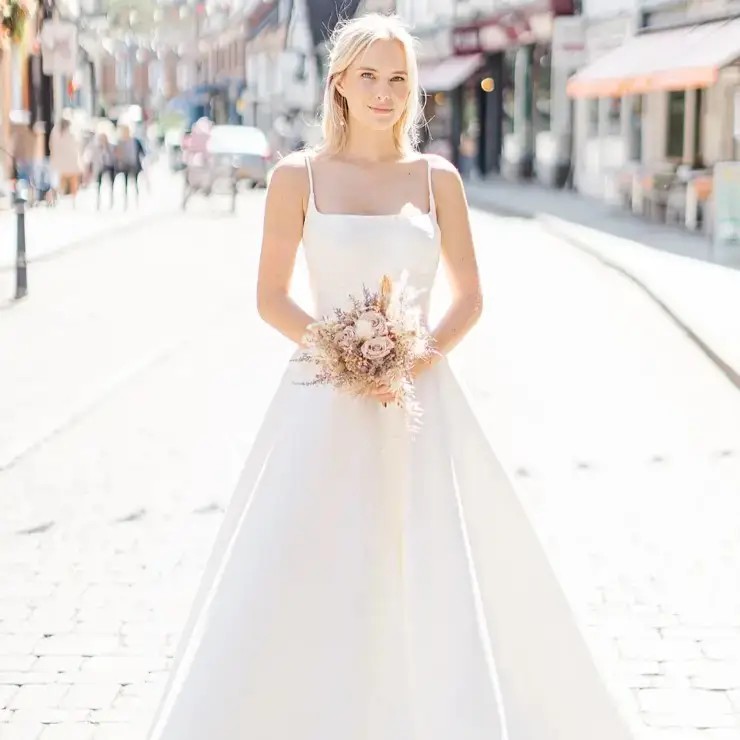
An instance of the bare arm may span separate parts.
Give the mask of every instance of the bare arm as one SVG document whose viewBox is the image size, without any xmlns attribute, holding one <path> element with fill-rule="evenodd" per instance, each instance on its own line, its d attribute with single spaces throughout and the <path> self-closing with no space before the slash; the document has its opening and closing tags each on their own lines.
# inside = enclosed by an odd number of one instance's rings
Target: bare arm
<svg viewBox="0 0 740 740">
<path fill-rule="evenodd" d="M 433 167 L 433 181 L 438 220 L 442 239 L 442 258 L 448 275 L 452 293 L 452 303 L 432 333 L 436 350 L 443 356 L 454 348 L 476 323 L 482 313 L 482 295 L 469 218 L 469 213 L 462 182 L 456 169 L 444 159 L 436 157 L 432 159 Z M 434 356 L 417 370 L 422 371 L 439 360 L 439 356 Z"/>
<path fill-rule="evenodd" d="M 313 318 L 300 308 L 288 295 L 298 246 L 302 237 L 304 217 L 304 205 L 308 191 L 306 165 L 302 156 L 288 156 L 276 168 L 271 179 L 266 202 L 257 291 L 257 308 L 262 319 L 297 344 L 301 344 L 308 325 L 314 322 Z"/>
</svg>

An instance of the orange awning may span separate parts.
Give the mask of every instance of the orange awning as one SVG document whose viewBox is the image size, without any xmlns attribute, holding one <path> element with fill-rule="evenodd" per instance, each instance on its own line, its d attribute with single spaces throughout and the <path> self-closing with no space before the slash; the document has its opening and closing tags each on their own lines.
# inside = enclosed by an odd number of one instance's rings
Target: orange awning
<svg viewBox="0 0 740 740">
<path fill-rule="evenodd" d="M 567 91 L 569 96 L 577 98 L 602 97 L 619 97 L 629 94 L 638 94 L 661 90 L 681 90 L 711 86 L 717 81 L 720 69 L 740 58 L 740 18 L 656 32 L 645 33 L 632 38 L 576 73 L 568 82 Z"/>
</svg>

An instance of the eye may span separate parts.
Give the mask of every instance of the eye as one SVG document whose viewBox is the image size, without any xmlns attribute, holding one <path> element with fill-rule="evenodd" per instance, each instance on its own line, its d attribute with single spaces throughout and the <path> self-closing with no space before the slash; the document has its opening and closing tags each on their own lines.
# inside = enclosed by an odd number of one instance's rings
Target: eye
<svg viewBox="0 0 740 740">
<path fill-rule="evenodd" d="M 403 82 L 407 81 L 405 77 L 401 75 L 396 75 L 398 76 L 394 76 L 391 80 L 393 82 Z"/>
<path fill-rule="evenodd" d="M 370 72 L 366 72 L 368 71 L 361 73 L 361 77 L 365 79 L 373 79 L 373 74 Z"/>
</svg>

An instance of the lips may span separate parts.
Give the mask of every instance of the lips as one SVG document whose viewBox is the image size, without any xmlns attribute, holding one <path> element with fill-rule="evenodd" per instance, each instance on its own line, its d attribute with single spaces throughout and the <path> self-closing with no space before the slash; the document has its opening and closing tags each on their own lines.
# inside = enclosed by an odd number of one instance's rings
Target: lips
<svg viewBox="0 0 740 740">
<path fill-rule="evenodd" d="M 372 111 L 379 113 L 388 113 L 392 112 L 393 108 L 386 108 L 371 106 L 369 106 Z"/>
</svg>

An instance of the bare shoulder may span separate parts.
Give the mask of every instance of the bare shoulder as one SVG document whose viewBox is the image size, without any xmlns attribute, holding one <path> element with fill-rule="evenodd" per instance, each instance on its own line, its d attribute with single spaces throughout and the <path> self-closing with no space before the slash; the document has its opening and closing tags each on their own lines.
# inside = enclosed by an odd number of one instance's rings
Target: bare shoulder
<svg viewBox="0 0 740 740">
<path fill-rule="evenodd" d="M 461 196 L 464 198 L 464 188 L 461 177 L 456 167 L 450 161 L 439 155 L 435 154 L 427 154 L 423 155 L 429 164 L 431 169 L 432 186 L 434 191 L 435 199 L 441 203 L 460 200 Z"/>
<path fill-rule="evenodd" d="M 280 160 L 274 168 L 270 181 L 270 190 L 272 194 L 276 194 L 281 197 L 288 196 L 296 196 L 305 197 L 308 193 L 309 186 L 306 156 L 304 152 L 292 152 Z"/>
</svg>

